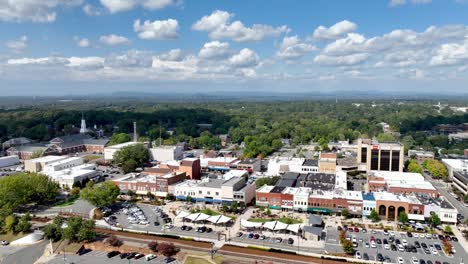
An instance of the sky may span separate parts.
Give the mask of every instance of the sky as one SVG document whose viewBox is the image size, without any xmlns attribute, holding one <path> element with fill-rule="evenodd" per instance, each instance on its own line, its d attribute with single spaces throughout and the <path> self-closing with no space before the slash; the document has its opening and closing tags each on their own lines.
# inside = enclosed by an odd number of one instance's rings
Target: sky
<svg viewBox="0 0 468 264">
<path fill-rule="evenodd" d="M 276 93 L 324 93 L 336 91 L 365 91 L 413 93 L 437 92 L 451 94 L 468 93 L 468 0 L 278 0 L 272 1 L 246 0 L 0 0 L 0 95 L 72 95 L 103 94 L 116 92 L 193 93 L 251 92 Z"/>
</svg>

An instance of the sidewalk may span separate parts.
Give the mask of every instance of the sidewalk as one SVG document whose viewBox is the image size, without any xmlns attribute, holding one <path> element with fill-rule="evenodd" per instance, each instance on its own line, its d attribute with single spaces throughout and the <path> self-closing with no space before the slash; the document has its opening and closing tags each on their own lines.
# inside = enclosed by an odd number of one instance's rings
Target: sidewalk
<svg viewBox="0 0 468 264">
<path fill-rule="evenodd" d="M 460 244 L 467 253 L 468 251 L 468 243 L 465 239 L 461 231 L 458 228 L 460 227 L 452 226 L 452 230 L 455 235 L 458 239 Z M 454 243 L 456 243 L 455 241 Z"/>
</svg>

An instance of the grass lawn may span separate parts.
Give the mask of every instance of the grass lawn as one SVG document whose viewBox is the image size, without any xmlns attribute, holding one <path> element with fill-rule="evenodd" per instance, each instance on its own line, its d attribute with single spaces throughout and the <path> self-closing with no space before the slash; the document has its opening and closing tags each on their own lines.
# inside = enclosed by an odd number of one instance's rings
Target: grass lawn
<svg viewBox="0 0 468 264">
<path fill-rule="evenodd" d="M 284 217 L 276 219 L 270 218 L 252 218 L 247 221 L 255 222 L 259 222 L 263 223 L 273 221 L 278 221 L 287 224 L 297 224 L 302 223 L 302 220 L 298 219 L 295 219 L 287 217 Z"/>
<path fill-rule="evenodd" d="M 69 206 L 75 203 L 75 201 L 79 198 L 78 194 L 77 196 L 69 198 L 69 199 L 59 202 L 53 206 L 60 207 L 64 207 Z"/>
<path fill-rule="evenodd" d="M 21 238 L 29 234 L 27 233 L 15 233 L 9 232 L 7 233 L 0 233 L 0 241 L 5 240 L 11 243 L 11 242 Z"/>
<path fill-rule="evenodd" d="M 196 257 L 195 257 L 190 256 L 186 258 L 185 264 L 210 264 L 212 263 L 204 259 Z"/>
<path fill-rule="evenodd" d="M 101 155 L 88 155 L 81 157 L 85 160 L 90 161 L 98 159 L 104 157 Z"/>
</svg>

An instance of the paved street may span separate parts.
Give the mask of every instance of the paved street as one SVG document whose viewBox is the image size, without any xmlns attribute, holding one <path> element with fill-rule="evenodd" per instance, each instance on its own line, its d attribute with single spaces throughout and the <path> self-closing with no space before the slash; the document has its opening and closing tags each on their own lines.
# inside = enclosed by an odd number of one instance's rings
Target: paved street
<svg viewBox="0 0 468 264">
<path fill-rule="evenodd" d="M 49 241 L 42 241 L 40 243 L 28 246 L 11 246 L 11 245 L 4 247 L 0 247 L 0 263 L 11 264 L 29 264 L 33 263 L 41 257 L 44 252 L 46 246 Z"/>
<path fill-rule="evenodd" d="M 181 263 L 177 260 L 175 260 L 170 262 L 166 262 L 166 258 L 162 256 L 158 256 L 155 260 L 147 261 L 144 257 L 138 260 L 134 259 L 121 259 L 119 255 L 112 258 L 107 258 L 107 252 L 92 251 L 82 256 L 71 254 L 65 254 L 65 261 L 63 255 L 58 255 L 47 263 L 51 264 L 55 264 L 72 263 L 78 264 L 79 263 L 87 264 L 91 263 L 96 264 L 118 264 L 141 263 L 146 263 L 161 264 L 165 263 L 178 264 Z"/>
<path fill-rule="evenodd" d="M 453 256 L 449 257 L 442 251 L 438 249 L 437 254 L 425 254 L 422 248 L 417 248 L 417 253 L 408 252 L 388 249 L 384 249 L 383 244 L 377 244 L 376 248 L 368 247 L 368 248 L 364 246 L 365 242 L 370 243 L 370 237 L 374 236 L 375 239 L 387 240 L 391 237 L 388 235 L 384 235 L 381 230 L 374 234 L 372 234 L 369 229 L 367 233 L 357 232 L 359 233 L 347 232 L 347 236 L 352 237 L 350 238 L 356 237 L 358 247 L 354 249 L 362 254 L 367 253 L 370 260 L 376 260 L 377 253 L 381 253 L 385 258 L 387 255 L 392 263 L 398 263 L 397 258 L 402 257 L 406 263 L 411 263 L 411 257 L 415 256 L 418 260 L 422 259 L 427 262 L 429 260 L 435 263 L 435 261 L 446 262 L 450 264 L 460 263 L 460 258 L 462 257 L 467 258 L 466 253 L 459 243 L 460 242 L 451 242 L 457 253 Z M 402 243 L 404 238 L 410 246 L 417 240 L 420 244 L 425 243 L 429 249 L 436 244 L 442 245 L 442 241 L 438 239 L 434 239 L 407 237 L 406 233 L 402 233 L 396 232 L 395 239 L 399 239 Z M 328 253 L 335 252 L 342 252 L 337 250 L 341 247 L 338 241 L 338 231 L 334 228 L 328 228 L 327 233 L 328 233 L 328 237 L 326 245 L 326 249 Z"/>
<path fill-rule="evenodd" d="M 448 189 L 449 191 L 451 187 L 447 187 L 447 183 L 438 180 L 434 180 L 431 176 L 425 173 L 424 174 L 425 178 L 430 181 L 437 190 L 455 207 L 465 218 L 466 219 L 468 219 L 468 208 L 463 205 L 460 201 L 456 200 L 453 196 L 449 194 Z"/>
</svg>

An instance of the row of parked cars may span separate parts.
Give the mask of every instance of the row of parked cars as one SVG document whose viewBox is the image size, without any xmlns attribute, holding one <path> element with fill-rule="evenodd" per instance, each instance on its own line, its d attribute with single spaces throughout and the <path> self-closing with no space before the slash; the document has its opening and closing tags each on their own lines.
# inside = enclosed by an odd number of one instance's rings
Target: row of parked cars
<svg viewBox="0 0 468 264">
<path fill-rule="evenodd" d="M 137 252 L 126 252 L 122 253 L 118 251 L 110 251 L 112 252 L 108 252 L 107 255 L 108 258 L 112 258 L 118 256 L 122 259 L 127 259 L 130 261 L 131 259 L 135 259 L 136 260 L 144 258 L 146 261 L 150 261 L 157 258 L 157 256 L 152 254 L 145 255 Z M 164 263 L 170 263 L 176 260 L 175 258 L 169 257 L 164 259 Z"/>
<path fill-rule="evenodd" d="M 268 238 L 265 235 L 256 233 L 248 233 L 246 237 L 249 239 L 253 239 L 264 240 Z M 275 243 L 279 243 L 283 242 L 283 239 L 281 237 L 277 237 L 273 239 L 274 244 Z M 294 243 L 294 239 L 292 238 L 288 238 L 287 240 L 287 244 L 291 245 Z M 243 232 L 239 232 L 235 235 L 240 238 L 245 234 Z"/>
<path fill-rule="evenodd" d="M 142 212 L 141 208 L 135 205 L 128 208 L 123 208 L 122 211 L 123 214 L 127 215 L 127 218 L 130 224 L 148 225 L 149 223 L 147 218 L 143 211 Z"/>
</svg>

